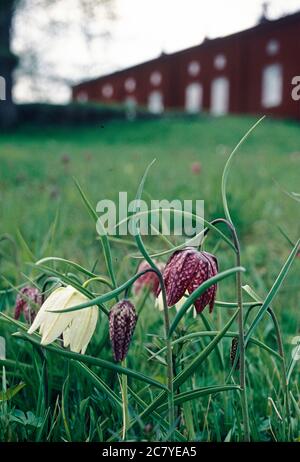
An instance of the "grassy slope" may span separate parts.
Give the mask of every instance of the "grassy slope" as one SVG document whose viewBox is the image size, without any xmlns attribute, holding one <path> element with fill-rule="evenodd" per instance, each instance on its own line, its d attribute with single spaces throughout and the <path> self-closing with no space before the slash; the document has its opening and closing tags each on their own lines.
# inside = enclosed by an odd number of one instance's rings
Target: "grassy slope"
<svg viewBox="0 0 300 462">
<path fill-rule="evenodd" d="M 117 191 L 127 191 L 132 199 L 146 165 L 154 158 L 158 159 L 147 181 L 146 190 L 154 199 L 205 199 L 206 219 L 212 219 L 222 214 L 220 183 L 223 166 L 230 151 L 253 123 L 255 119 L 232 117 L 216 119 L 205 118 L 198 119 L 176 119 L 129 123 L 111 123 L 102 128 L 68 129 L 64 128 L 50 129 L 26 128 L 12 135 L 1 135 L 0 140 L 0 234 L 8 232 L 14 235 L 19 227 L 37 258 L 43 256 L 42 243 L 59 207 L 60 213 L 59 225 L 54 237 L 54 249 L 45 253 L 69 258 L 89 267 L 100 256 L 93 226 L 82 205 L 72 180 L 73 175 L 77 177 L 95 205 L 99 199 L 117 199 Z M 294 240 L 299 232 L 299 204 L 282 193 L 274 180 L 290 191 L 299 191 L 299 170 L 300 164 L 299 127 L 297 123 L 266 120 L 243 146 L 231 172 L 229 182 L 231 212 L 243 240 L 243 262 L 248 269 L 248 281 L 263 294 L 271 285 L 287 255 L 289 246 L 276 229 L 277 224 L 283 226 Z M 299 327 L 299 318 L 296 307 L 299 296 L 297 271 L 294 268 L 276 305 L 285 333 L 285 345 L 290 349 L 290 335 L 295 335 Z M 0 260 L 5 275 L 20 283 L 14 267 Z M 220 248 L 221 264 L 224 268 L 234 262 L 225 250 Z M 191 174 L 191 163 L 201 161 L 202 171 L 200 175 Z M 232 288 L 223 283 L 219 297 L 225 298 Z M 138 334 L 142 343 L 142 329 L 149 329 L 142 317 Z M 272 380 L 271 375 L 264 379 L 266 397 Z M 62 157 L 67 154 L 71 158 L 69 165 L 63 165 Z M 213 319 L 217 324 L 221 322 L 221 314 L 214 314 Z M 117 259 L 121 259 L 122 253 L 117 247 L 115 253 Z M 212 378 L 208 376 L 200 384 L 213 382 Z M 218 437 L 205 433 L 204 439 Z M 139 370 L 141 364 L 130 364 Z M 288 311 L 281 308 L 286 307 L 288 293 Z M 257 397 L 259 407 L 261 397 Z M 7 245 L 5 253 L 10 251 Z M 263 386 L 261 381 L 257 387 Z"/>
</svg>

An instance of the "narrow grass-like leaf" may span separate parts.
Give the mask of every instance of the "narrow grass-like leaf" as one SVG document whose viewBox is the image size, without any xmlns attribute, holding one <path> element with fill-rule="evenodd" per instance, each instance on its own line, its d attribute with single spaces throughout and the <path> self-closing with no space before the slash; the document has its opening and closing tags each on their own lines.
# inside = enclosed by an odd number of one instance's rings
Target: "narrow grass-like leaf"
<svg viewBox="0 0 300 462">
<path fill-rule="evenodd" d="M 188 366 L 175 377 L 174 382 L 174 389 L 176 389 L 200 366 L 221 340 L 229 329 L 232 324 L 236 318 L 238 314 L 239 310 L 237 310 L 228 322 L 224 327 L 218 334 L 191 362 Z"/>
<path fill-rule="evenodd" d="M 107 369 L 112 370 L 118 373 L 127 375 L 128 376 L 144 382 L 162 389 L 166 389 L 165 385 L 141 373 L 132 370 L 102 359 L 69 351 L 55 345 L 43 345 L 42 348 L 70 359 L 74 359 L 82 362 L 88 364 L 100 367 Z M 39 337 L 36 334 L 30 335 L 24 332 L 17 332 L 13 335 L 16 337 L 21 338 L 41 347 Z"/>
<path fill-rule="evenodd" d="M 198 297 L 200 297 L 208 288 L 222 280 L 227 277 L 235 274 L 240 271 L 241 272 L 246 270 L 242 267 L 235 267 L 224 271 L 209 279 L 200 285 L 186 300 L 181 308 L 177 313 L 170 327 L 169 336 L 174 332 L 178 324 L 186 312 Z"/>
<path fill-rule="evenodd" d="M 17 230 L 17 238 L 26 258 L 30 261 L 33 262 L 37 259 L 29 247 L 27 243 L 20 230 L 18 228 Z"/>
<path fill-rule="evenodd" d="M 8 389 L 8 390 L 0 392 L 0 402 L 2 401 L 6 401 L 10 400 L 26 386 L 26 384 L 25 383 L 21 383 L 13 387 Z"/>
<path fill-rule="evenodd" d="M 275 281 L 272 287 L 262 305 L 249 328 L 245 338 L 245 345 L 248 342 L 254 330 L 257 326 L 263 317 L 268 308 L 277 294 L 281 286 L 289 271 L 294 260 L 297 255 L 299 248 L 300 240 L 298 240 L 286 261 Z"/>
<path fill-rule="evenodd" d="M 64 259 L 65 258 L 53 257 L 47 257 L 37 261 L 35 264 L 38 266 L 44 264 L 44 263 L 52 261 L 64 263 L 74 268 L 75 269 L 91 278 L 92 277 L 96 277 L 98 276 L 94 273 L 89 271 L 80 265 L 70 260 Z"/>
<path fill-rule="evenodd" d="M 135 282 L 135 280 L 139 278 L 140 276 L 139 274 L 135 274 L 133 277 L 120 286 L 113 290 L 95 298 L 92 298 L 91 300 L 67 309 L 56 311 L 58 310 L 51 310 L 51 312 L 58 312 L 63 313 L 75 311 L 95 305 L 98 305 L 106 302 L 114 298 L 118 295 L 123 292 L 131 285 Z"/>
<path fill-rule="evenodd" d="M 178 338 L 172 342 L 172 346 L 189 341 L 197 340 L 198 338 L 207 337 L 214 337 L 218 335 L 221 331 L 216 331 L 210 330 L 212 331 L 204 331 L 191 333 Z M 263 349 L 274 356 L 278 359 L 282 359 L 279 353 L 274 350 L 264 343 L 256 338 L 251 337 L 249 342 Z M 157 355 L 162 354 L 166 350 L 165 346 L 158 351 L 152 354 L 148 359 L 149 360 L 155 359 Z M 234 338 L 238 337 L 238 332 L 228 332 L 223 336 L 226 338 Z"/>
<path fill-rule="evenodd" d="M 174 382 L 174 391 L 175 391 L 194 373 L 213 350 L 225 335 L 236 318 L 238 313 L 238 309 L 229 321 L 213 340 L 207 346 L 184 370 L 175 377 Z M 130 428 L 139 420 L 145 418 L 158 408 L 164 401 L 167 397 L 167 391 L 162 391 L 152 402 L 141 414 L 131 421 L 129 428 Z"/>
<path fill-rule="evenodd" d="M 220 393 L 226 391 L 230 391 L 234 390 L 239 391 L 242 389 L 237 385 L 224 385 L 222 386 L 213 386 L 200 388 L 193 390 L 181 393 L 176 396 L 174 400 L 174 405 L 180 405 L 188 401 L 199 398 L 205 396 Z M 164 404 L 158 408 L 156 412 L 160 412 L 166 409 L 166 404 Z"/>
<path fill-rule="evenodd" d="M 147 409 L 147 404 L 141 399 L 139 395 L 137 395 L 129 386 L 128 388 L 129 392 L 132 397 L 143 409 Z M 169 425 L 164 418 L 154 411 L 152 415 L 153 415 L 153 418 L 157 420 L 161 424 L 165 431 L 168 431 L 169 427 Z M 186 441 L 186 438 L 177 430 L 175 430 L 175 432 L 176 440 L 182 442 Z"/>
<path fill-rule="evenodd" d="M 72 359 L 72 364 L 79 370 L 81 374 L 87 378 L 97 389 L 101 392 L 115 405 L 122 410 L 122 403 L 121 401 L 114 391 L 109 387 L 106 384 L 103 380 L 92 371 L 84 364 L 78 361 L 73 361 Z"/>
<path fill-rule="evenodd" d="M 78 181 L 75 178 L 74 180 L 77 188 L 81 196 L 83 201 L 87 208 L 91 216 L 98 225 L 102 228 L 101 236 L 100 236 L 104 254 L 106 265 L 113 287 L 117 286 L 113 267 L 112 260 L 110 245 L 108 237 L 104 228 L 103 228 L 101 220 L 97 219 L 99 218 L 96 212 L 89 201 L 87 197 L 83 191 Z"/>
<path fill-rule="evenodd" d="M 261 122 L 265 117 L 264 115 L 263 117 L 258 120 L 248 131 L 239 142 L 230 155 L 226 163 L 223 171 L 221 188 L 223 205 L 225 215 L 227 220 L 231 223 L 232 223 L 232 221 L 229 210 L 228 206 L 227 197 L 227 180 L 231 165 L 233 159 L 235 154 L 238 150 L 240 147 L 253 131 Z"/>
<path fill-rule="evenodd" d="M 167 208 L 162 208 L 158 209 L 153 209 L 145 211 L 135 211 L 133 215 L 120 221 L 116 226 L 121 226 L 125 221 L 131 220 L 140 216 L 148 215 L 152 213 L 159 212 L 172 212 L 176 215 L 177 214 L 186 215 L 191 218 L 195 219 L 202 222 L 207 228 L 214 231 L 235 251 L 235 247 L 229 238 L 221 231 L 215 226 L 208 221 L 201 217 L 191 212 Z M 205 229 L 197 234 L 193 237 L 185 242 L 177 246 L 172 246 L 167 250 L 155 253 L 150 256 L 155 257 L 162 256 L 180 249 L 183 247 L 187 246 L 196 239 L 197 239 L 204 235 Z M 142 258 L 138 255 L 131 255 L 132 258 Z"/>
<path fill-rule="evenodd" d="M 72 286 L 88 298 L 94 301 L 93 294 L 87 289 L 73 279 L 66 275 L 56 270 L 51 268 L 44 265 L 38 265 L 46 274 L 58 277 L 60 279 L 65 283 Z M 92 303 L 87 302 L 87 307 L 89 306 L 98 305 L 101 310 L 108 316 L 109 312 L 102 303 L 104 302 Z M 76 307 L 67 309 L 69 310 L 57 310 L 59 311 L 54 310 L 51 312 L 61 312 L 61 313 L 69 311 L 75 311 L 80 308 Z M 28 264 L 31 266 L 35 266 L 36 265 Z"/>
</svg>

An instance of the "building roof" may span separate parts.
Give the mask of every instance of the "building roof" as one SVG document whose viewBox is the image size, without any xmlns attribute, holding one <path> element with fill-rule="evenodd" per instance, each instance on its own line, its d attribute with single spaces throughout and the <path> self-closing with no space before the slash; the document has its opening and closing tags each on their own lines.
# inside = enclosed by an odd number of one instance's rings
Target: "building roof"
<svg viewBox="0 0 300 462">
<path fill-rule="evenodd" d="M 217 37 L 213 39 L 206 38 L 203 42 L 197 45 L 174 52 L 169 54 L 163 53 L 159 56 L 150 60 L 142 62 L 132 66 L 99 76 L 95 78 L 85 80 L 72 86 L 72 88 L 80 87 L 82 85 L 99 81 L 103 79 L 113 77 L 129 71 L 133 71 L 145 65 L 150 65 L 158 61 L 166 60 L 175 56 L 178 55 L 187 53 L 193 50 L 201 49 L 215 45 L 225 40 L 229 40 L 255 33 L 264 32 L 275 27 L 300 21 L 300 11 L 274 20 L 268 20 L 259 23 L 253 27 L 224 36 Z"/>
</svg>

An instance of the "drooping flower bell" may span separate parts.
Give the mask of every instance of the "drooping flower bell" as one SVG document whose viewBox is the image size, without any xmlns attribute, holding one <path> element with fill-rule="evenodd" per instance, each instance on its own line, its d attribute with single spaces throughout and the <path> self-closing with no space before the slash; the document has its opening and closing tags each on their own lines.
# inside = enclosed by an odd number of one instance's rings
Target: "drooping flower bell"
<svg viewBox="0 0 300 462">
<path fill-rule="evenodd" d="M 71 351 L 84 353 L 88 345 L 95 330 L 98 318 L 98 308 L 94 306 L 80 310 L 64 313 L 52 312 L 59 310 L 64 310 L 86 302 L 89 300 L 81 293 L 71 286 L 61 287 L 53 291 L 43 304 L 40 309 L 33 323 L 27 333 L 31 334 L 39 328 L 39 332 L 42 336 L 41 345 L 47 345 L 58 339 L 62 333 L 65 347 L 70 346 Z"/>
<path fill-rule="evenodd" d="M 166 287 L 167 301 L 168 306 L 173 306 L 182 298 L 186 291 L 191 294 L 203 283 L 218 273 L 218 265 L 216 257 L 206 252 L 197 250 L 191 247 L 186 247 L 185 249 L 174 252 L 167 263 L 163 275 L 164 282 Z M 196 299 L 194 303 L 197 313 L 201 313 L 209 303 L 210 313 L 213 309 L 217 287 L 216 283 L 205 291 L 201 296 Z"/>
<path fill-rule="evenodd" d="M 136 295 L 140 292 L 143 287 L 149 288 L 155 296 L 159 288 L 159 279 L 157 275 L 154 271 L 149 271 L 141 276 L 135 281 L 133 285 L 133 289 Z M 140 273 L 151 268 L 150 264 L 144 260 L 140 264 L 136 273 Z M 164 264 L 153 260 L 158 269 L 162 272 L 164 269 Z"/>
<path fill-rule="evenodd" d="M 112 307 L 109 316 L 109 322 L 110 340 L 111 340 L 114 357 L 117 362 L 124 360 L 128 352 L 129 347 L 132 336 L 136 325 L 137 319 L 137 315 L 133 304 L 128 300 L 125 299 L 120 301 Z"/>
<path fill-rule="evenodd" d="M 32 323 L 34 321 L 37 311 L 40 307 L 42 303 L 42 296 L 39 290 L 35 287 L 25 286 L 20 291 L 17 296 L 14 314 L 14 317 L 17 321 L 23 313 L 25 319 L 28 323 Z"/>
</svg>

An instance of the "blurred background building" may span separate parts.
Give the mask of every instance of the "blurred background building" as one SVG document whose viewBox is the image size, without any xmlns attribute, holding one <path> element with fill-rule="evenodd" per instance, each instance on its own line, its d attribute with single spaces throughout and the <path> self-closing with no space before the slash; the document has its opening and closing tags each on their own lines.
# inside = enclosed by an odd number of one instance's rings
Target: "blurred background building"
<svg viewBox="0 0 300 462">
<path fill-rule="evenodd" d="M 163 53 L 157 58 L 126 69 L 83 82 L 73 87 L 73 100 L 82 102 L 125 103 L 131 111 L 137 106 L 147 107 L 150 112 L 159 114 L 168 109 L 178 109 L 193 113 L 208 111 L 215 115 L 222 115 L 228 113 L 247 113 L 254 114 L 261 113 L 284 117 L 300 118 L 299 103 L 291 98 L 292 82 L 293 77 L 299 74 L 300 43 L 299 39 L 300 23 L 300 12 L 274 20 L 268 20 L 266 4 L 264 4 L 262 16 L 256 26 L 240 32 L 212 40 L 206 39 L 199 45 L 171 54 Z"/>
</svg>

